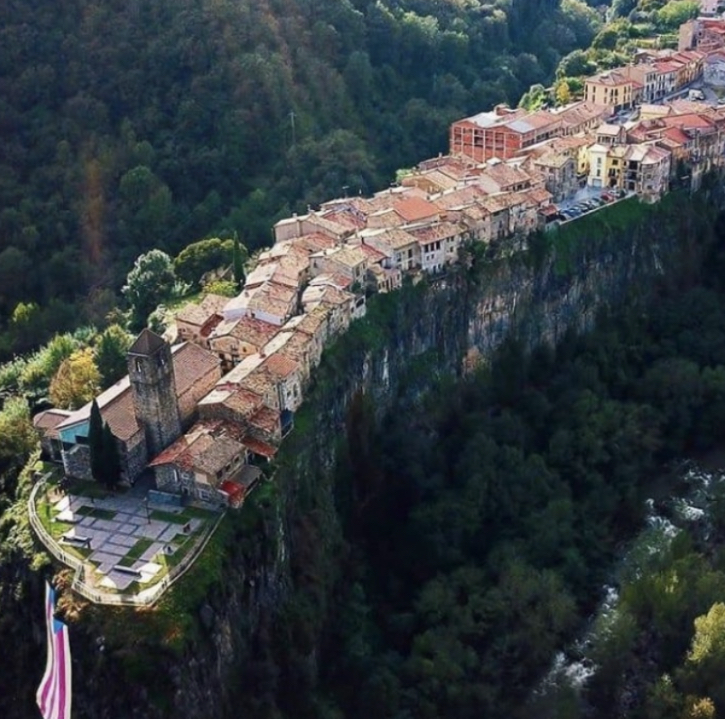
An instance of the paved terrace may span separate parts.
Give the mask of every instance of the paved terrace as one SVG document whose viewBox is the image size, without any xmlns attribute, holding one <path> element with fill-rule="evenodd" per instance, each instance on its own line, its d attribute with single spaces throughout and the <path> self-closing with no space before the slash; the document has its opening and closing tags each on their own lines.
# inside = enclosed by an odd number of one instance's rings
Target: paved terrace
<svg viewBox="0 0 725 719">
<path fill-rule="evenodd" d="M 168 587 L 187 570 L 204 547 L 224 515 L 224 511 L 195 507 L 183 507 L 149 501 L 149 494 L 130 490 L 121 494 L 106 494 L 99 486 L 65 494 L 46 482 L 50 475 L 46 475 L 33 489 L 29 503 L 30 518 L 37 535 L 49 551 L 60 561 L 76 569 L 73 589 L 94 602 L 108 604 L 150 605 L 154 603 Z"/>
</svg>

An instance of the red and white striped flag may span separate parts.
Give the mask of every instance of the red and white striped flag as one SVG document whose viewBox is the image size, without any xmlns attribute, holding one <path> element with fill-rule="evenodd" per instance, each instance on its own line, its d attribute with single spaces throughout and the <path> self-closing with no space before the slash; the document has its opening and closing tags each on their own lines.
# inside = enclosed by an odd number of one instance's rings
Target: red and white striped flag
<svg viewBox="0 0 725 719">
<path fill-rule="evenodd" d="M 43 719 L 70 719 L 71 713 L 71 666 L 69 642 L 67 625 L 54 618 L 54 613 L 56 597 L 54 589 L 46 582 L 46 600 L 45 605 L 47 640 L 47 661 L 44 675 L 36 694 L 36 699 Z"/>
</svg>

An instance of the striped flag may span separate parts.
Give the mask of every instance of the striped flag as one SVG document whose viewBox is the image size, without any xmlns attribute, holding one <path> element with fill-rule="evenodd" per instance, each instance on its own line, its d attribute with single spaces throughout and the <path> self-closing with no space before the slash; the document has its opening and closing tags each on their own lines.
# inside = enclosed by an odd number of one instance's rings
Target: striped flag
<svg viewBox="0 0 725 719">
<path fill-rule="evenodd" d="M 36 699 L 43 719 L 70 719 L 71 713 L 71 669 L 70 652 L 67 625 L 55 619 L 54 614 L 56 598 L 54 589 L 46 582 L 46 600 L 45 605 L 47 640 L 47 662 L 45 672 L 36 694 Z"/>
</svg>

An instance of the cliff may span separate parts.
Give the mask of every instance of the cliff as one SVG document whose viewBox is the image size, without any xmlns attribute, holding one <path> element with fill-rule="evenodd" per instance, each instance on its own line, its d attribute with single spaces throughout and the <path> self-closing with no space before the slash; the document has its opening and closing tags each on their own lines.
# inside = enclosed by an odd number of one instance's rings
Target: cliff
<svg viewBox="0 0 725 719">
<path fill-rule="evenodd" d="M 265 484 L 238 514 L 225 521 L 206 554 L 154 611 L 117 610 L 81 605 L 66 593 L 65 608 L 72 625 L 77 718 L 182 716 L 188 719 L 294 715 L 294 694 L 316 686 L 320 644 L 340 566 L 348 551 L 342 534 L 346 512 L 375 488 L 339 486 L 335 467 L 346 452 L 365 452 L 355 435 L 362 402 L 375 422 L 388 411 L 401 411 L 443 377 L 453 377 L 490 357 L 507 337 L 515 336 L 527 347 L 562 339 L 567 331 L 589 328 L 600 310 L 645 296 L 660 282 L 686 282 L 694 276 L 712 242 L 718 197 L 705 191 L 696 196 L 672 194 L 655 207 L 628 200 L 551 234 L 533 236 L 525 253 L 510 243 L 494 248 L 470 247 L 446 276 L 407 285 L 399 292 L 374 298 L 365 319 L 357 323 L 327 351 L 274 467 L 273 481 Z M 42 669 L 41 582 L 18 583 L 23 607 L 33 606 L 31 647 L 28 629 L 9 680 L 17 679 L 23 689 L 6 699 L 0 691 L 0 715 L 13 719 L 29 716 L 34 687 Z M 17 576 L 30 577 L 28 565 L 18 560 Z M 3 634 L 6 639 L 13 623 L 5 621 Z"/>
</svg>

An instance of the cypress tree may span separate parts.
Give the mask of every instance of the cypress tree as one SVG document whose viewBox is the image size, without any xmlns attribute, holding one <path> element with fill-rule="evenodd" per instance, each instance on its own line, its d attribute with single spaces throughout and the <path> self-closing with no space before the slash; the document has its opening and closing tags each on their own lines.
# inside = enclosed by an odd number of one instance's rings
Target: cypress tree
<svg viewBox="0 0 725 719">
<path fill-rule="evenodd" d="M 104 482 L 109 489 L 115 488 L 120 481 L 121 463 L 116 440 L 107 422 L 103 426 L 102 446 L 103 466 L 103 478 Z"/>
<path fill-rule="evenodd" d="M 94 399 L 91 407 L 88 439 L 89 443 L 91 474 L 96 481 L 103 481 L 104 475 L 104 467 L 103 424 L 99 408 L 96 400 Z"/>
<path fill-rule="evenodd" d="M 245 280 L 244 265 L 244 260 L 240 241 L 236 232 L 234 233 L 233 256 L 233 268 L 234 278 L 238 285 L 242 286 Z"/>
</svg>

